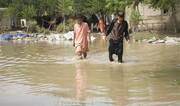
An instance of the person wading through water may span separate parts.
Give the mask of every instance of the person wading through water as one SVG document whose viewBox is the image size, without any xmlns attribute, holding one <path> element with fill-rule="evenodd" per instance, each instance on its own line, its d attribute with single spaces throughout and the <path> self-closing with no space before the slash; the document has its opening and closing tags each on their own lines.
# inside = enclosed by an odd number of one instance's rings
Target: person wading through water
<svg viewBox="0 0 180 106">
<path fill-rule="evenodd" d="M 101 16 L 99 23 L 99 27 L 101 35 L 103 32 L 103 30 L 105 26 L 104 22 L 102 17 Z"/>
<path fill-rule="evenodd" d="M 74 31 L 73 46 L 75 47 L 78 58 L 79 59 L 83 59 L 82 55 L 82 53 L 85 59 L 87 56 L 87 52 L 89 51 L 88 44 L 88 43 L 91 44 L 90 31 L 87 23 L 83 22 L 83 15 L 79 14 L 76 16 L 77 22 L 74 26 Z"/>
<path fill-rule="evenodd" d="M 130 40 L 128 30 L 128 24 L 126 20 L 124 20 L 125 13 L 122 11 L 121 11 L 117 13 L 118 17 L 118 19 L 113 19 L 110 25 L 107 30 L 105 35 L 108 36 L 110 32 L 111 34 L 111 36 L 109 42 L 110 43 L 109 46 L 109 59 L 110 61 L 114 61 L 113 57 L 111 56 L 114 54 L 116 54 L 118 57 L 118 63 L 122 63 L 123 61 L 122 62 L 123 50 L 123 37 L 125 37 L 125 38 L 128 43 L 129 44 L 130 44 Z"/>
</svg>

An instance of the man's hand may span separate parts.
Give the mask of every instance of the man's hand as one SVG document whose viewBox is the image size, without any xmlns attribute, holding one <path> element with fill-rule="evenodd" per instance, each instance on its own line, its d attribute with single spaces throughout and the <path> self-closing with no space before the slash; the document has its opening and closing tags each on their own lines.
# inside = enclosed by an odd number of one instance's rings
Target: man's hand
<svg viewBox="0 0 180 106">
<path fill-rule="evenodd" d="M 75 48 L 75 42 L 73 40 L 73 45 Z"/>
<path fill-rule="evenodd" d="M 127 43 L 130 44 L 130 40 L 128 40 Z"/>
<path fill-rule="evenodd" d="M 107 36 L 104 36 L 104 37 L 107 42 Z"/>
</svg>

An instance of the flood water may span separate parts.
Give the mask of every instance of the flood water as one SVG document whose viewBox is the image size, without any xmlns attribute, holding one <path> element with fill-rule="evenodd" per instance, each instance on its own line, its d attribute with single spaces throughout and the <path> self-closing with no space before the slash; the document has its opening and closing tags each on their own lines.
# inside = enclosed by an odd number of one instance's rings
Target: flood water
<svg viewBox="0 0 180 106">
<path fill-rule="evenodd" d="M 90 46 L 90 51 L 88 54 L 88 59 L 80 61 L 77 61 L 75 51 L 71 41 L 64 41 L 49 43 L 51 42 L 0 42 L 0 106 L 70 106 L 74 105 L 79 106 L 149 106 L 164 106 L 169 105 L 176 106 L 180 106 L 180 85 L 177 84 L 176 80 L 180 80 L 180 45 L 176 44 L 172 45 L 163 44 L 131 43 L 130 45 L 124 44 L 124 64 L 119 64 L 116 62 L 109 62 L 107 48 L 108 50 L 108 41 L 103 40 L 98 37 Z M 117 60 L 116 56 L 113 57 Z"/>
</svg>

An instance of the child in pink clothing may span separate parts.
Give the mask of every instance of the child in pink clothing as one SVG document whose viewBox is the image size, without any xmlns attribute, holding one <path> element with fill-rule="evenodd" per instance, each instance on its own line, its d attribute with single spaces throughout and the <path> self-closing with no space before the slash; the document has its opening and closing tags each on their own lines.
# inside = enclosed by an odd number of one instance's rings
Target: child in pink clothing
<svg viewBox="0 0 180 106">
<path fill-rule="evenodd" d="M 91 44 L 91 41 L 89 28 L 87 23 L 83 22 L 83 16 L 79 14 L 76 18 L 77 18 L 77 24 L 74 25 L 74 32 L 73 45 L 76 49 L 76 52 L 78 56 L 78 59 L 83 59 L 82 56 L 83 53 L 85 59 L 87 56 L 87 52 L 89 51 L 88 44 L 88 38 L 89 40 L 89 44 Z"/>
</svg>

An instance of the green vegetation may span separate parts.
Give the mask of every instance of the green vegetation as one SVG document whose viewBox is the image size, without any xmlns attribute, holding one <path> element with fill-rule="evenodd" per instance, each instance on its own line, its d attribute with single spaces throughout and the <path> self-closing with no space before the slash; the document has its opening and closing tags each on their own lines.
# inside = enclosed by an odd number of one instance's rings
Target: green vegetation
<svg viewBox="0 0 180 106">
<path fill-rule="evenodd" d="M 135 22 L 140 20 L 140 15 L 139 11 L 133 9 L 131 12 L 130 17 L 130 21 L 131 21 Z"/>
<path fill-rule="evenodd" d="M 124 0 L 125 1 L 121 0 L 106 0 L 106 4 L 107 2 L 106 7 L 106 8 L 109 14 L 114 13 L 115 15 L 118 11 L 123 10 L 124 10 L 127 5 L 127 2 Z"/>
<path fill-rule="evenodd" d="M 71 22 L 70 23 L 65 25 L 65 32 L 71 31 L 75 30 L 73 29 L 76 22 L 77 21 L 73 21 Z M 59 24 L 56 29 L 56 32 L 59 33 L 64 32 L 64 28 L 63 24 Z"/>
<path fill-rule="evenodd" d="M 134 38 L 136 42 L 137 41 L 147 39 L 148 40 L 152 38 L 153 37 L 158 37 L 158 34 L 154 33 L 153 34 L 147 33 L 134 33 L 129 35 Z"/>
<path fill-rule="evenodd" d="M 73 16 L 76 14 L 81 13 L 87 15 L 97 14 L 104 15 L 115 13 L 120 10 L 124 10 L 127 5 L 129 5 L 127 1 L 123 0 L 35 0 L 12 0 L 12 2 L 8 2 L 9 3 L 9 7 L 5 4 L 2 5 L 8 7 L 8 12 L 10 16 L 11 17 L 17 19 L 24 18 L 24 17 L 28 19 L 30 18 L 31 19 L 35 16 L 42 16 L 46 14 L 54 16 L 58 15 L 62 15 L 65 19 L 65 15 Z M 33 12 L 33 13 L 31 12 L 32 10 Z M 56 13 L 59 12 L 58 14 Z M 6 2 L 8 1 L 4 1 Z M 30 14 L 32 15 L 29 15 Z"/>
<path fill-rule="evenodd" d="M 51 33 L 50 32 L 49 30 L 42 27 L 38 27 L 40 26 L 36 24 L 38 23 L 34 20 L 29 22 L 29 27 L 28 25 L 29 29 L 29 32 L 32 33 L 42 33 L 46 35 Z"/>
<path fill-rule="evenodd" d="M 180 80 L 176 80 L 177 83 L 180 87 Z"/>
<path fill-rule="evenodd" d="M 174 16 L 175 5 L 178 4 L 179 0 L 0 0 L 0 7 L 8 8 L 7 11 L 10 17 L 14 19 L 21 19 L 23 18 L 27 20 L 27 22 L 33 20 L 37 17 L 48 15 L 55 19 L 59 16 L 62 16 L 64 19 L 63 24 L 58 26 L 60 30 L 62 25 L 63 27 L 63 31 L 68 30 L 66 18 L 66 16 L 73 16 L 80 13 L 85 15 L 90 16 L 94 14 L 101 16 L 112 14 L 116 14 L 117 12 L 121 10 L 125 10 L 125 7 L 130 6 L 132 6 L 134 10 L 132 12 L 130 18 L 131 21 L 138 21 L 140 15 L 138 11 L 138 7 L 139 3 L 145 3 L 149 5 L 151 7 L 157 9 L 172 9 L 172 16 Z M 176 17 L 174 17 L 174 26 L 177 26 Z M 0 12 L 0 20 L 2 17 L 2 12 Z M 175 33 L 177 29 L 175 27 Z"/>
<path fill-rule="evenodd" d="M 61 14 L 62 12 L 63 19 L 64 17 L 63 25 L 60 24 L 58 28 L 61 28 L 59 27 L 63 26 L 63 32 L 67 31 L 68 29 L 66 28 L 69 28 L 65 25 L 66 23 L 66 16 L 64 15 L 69 15 L 74 13 L 73 7 L 74 3 L 74 1 L 70 0 L 58 0 L 59 4 L 58 2 L 58 10 Z"/>
<path fill-rule="evenodd" d="M 0 10 L 0 21 L 2 21 L 3 17 L 8 17 L 7 11 L 5 10 Z M 4 33 L 11 30 L 11 28 L 7 27 L 6 27 L 1 28 L 0 26 L 0 34 Z"/>
<path fill-rule="evenodd" d="M 12 1 L 13 0 L 0 0 L 0 7 L 8 7 L 9 5 Z"/>
<path fill-rule="evenodd" d="M 166 0 L 0 0 L 1 7 L 8 7 L 9 9 L 10 16 L 14 18 L 21 18 L 23 17 L 22 12 L 25 8 L 23 7 L 27 7 L 28 11 L 32 11 L 33 9 L 34 13 L 32 15 L 38 16 L 42 16 L 46 14 L 51 15 L 59 15 L 55 12 L 59 11 L 61 15 L 73 15 L 78 13 L 87 14 L 85 15 L 100 14 L 105 15 L 115 13 L 120 10 L 124 10 L 126 6 L 133 6 L 135 10 L 136 8 L 139 4 L 140 3 L 146 3 L 150 5 L 150 6 L 154 8 L 167 9 L 174 7 L 175 4 L 178 4 L 179 0 L 170 0 L 172 1 Z M 34 18 L 33 17 L 28 15 L 30 18 Z M 32 14 L 30 13 L 32 12 L 28 13 L 26 14 Z"/>
<path fill-rule="evenodd" d="M 29 29 L 29 32 L 34 33 L 38 32 L 37 28 L 38 26 L 36 21 L 30 21 L 28 25 Z"/>
<path fill-rule="evenodd" d="M 11 28 L 5 27 L 1 28 L 0 29 L 0 34 L 6 33 L 7 32 L 11 30 Z"/>
<path fill-rule="evenodd" d="M 180 86 L 180 80 L 175 80 L 173 84 L 172 85 L 176 86 Z"/>
<path fill-rule="evenodd" d="M 0 10 L 0 21 L 1 21 L 6 11 L 4 10 Z"/>
</svg>

